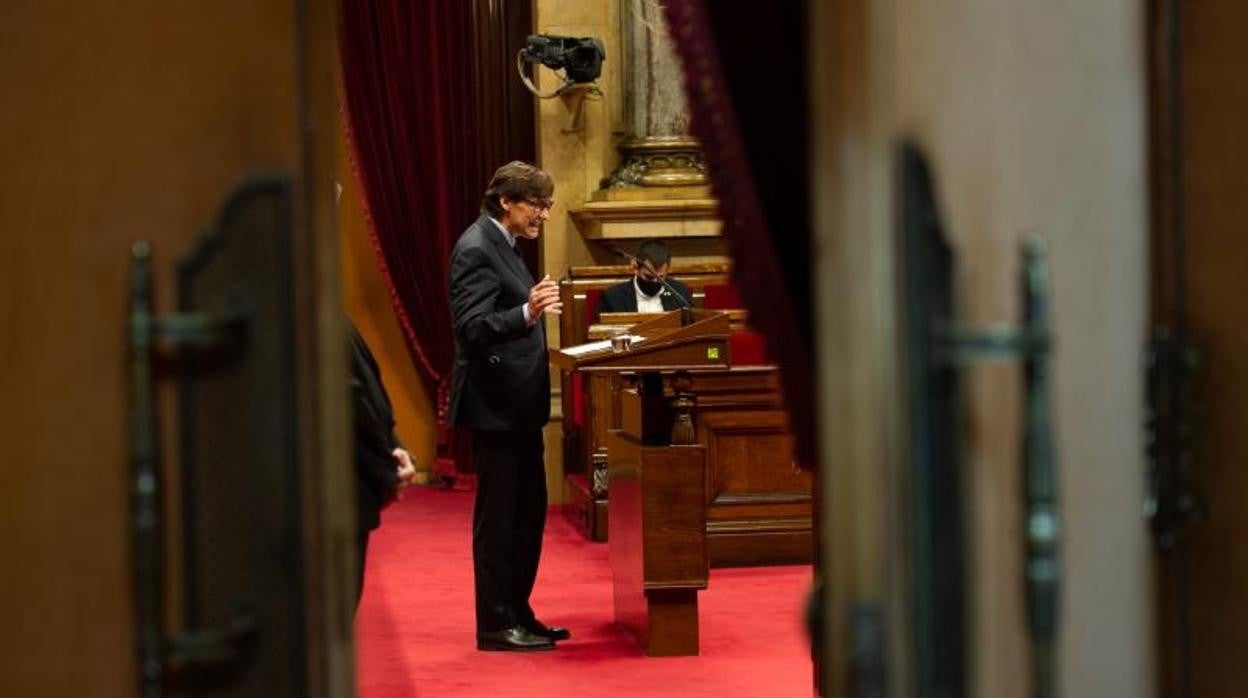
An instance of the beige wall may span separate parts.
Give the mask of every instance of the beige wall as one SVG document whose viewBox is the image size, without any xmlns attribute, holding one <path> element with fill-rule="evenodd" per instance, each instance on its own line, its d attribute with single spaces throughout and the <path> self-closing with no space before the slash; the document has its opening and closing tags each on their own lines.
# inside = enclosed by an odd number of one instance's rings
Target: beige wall
<svg viewBox="0 0 1248 698">
<path fill-rule="evenodd" d="M 341 239 L 341 277 L 344 309 L 359 330 L 378 362 L 386 388 L 394 409 L 397 434 L 416 460 L 418 471 L 429 471 L 436 455 L 436 417 L 434 398 L 421 376 L 409 352 L 372 244 L 363 211 L 361 196 L 348 154 L 345 136 L 340 136 L 337 179 L 343 188 L 338 210 Z"/>
<path fill-rule="evenodd" d="M 584 129 L 570 131 L 576 104 L 569 98 L 535 99 L 537 112 L 537 164 L 552 174 L 556 181 L 556 204 L 544 229 L 540 257 L 541 272 L 557 280 L 565 275 L 568 266 L 594 263 L 589 249 L 574 225 L 567 211 L 580 207 L 598 187 L 599 181 L 613 170 L 618 160 L 614 138 L 623 126 L 619 118 L 620 69 L 618 31 L 618 2 L 611 0 L 534 0 L 535 32 L 571 36 L 595 36 L 603 41 L 607 57 L 599 83 L 604 96 L 584 101 Z M 552 421 L 545 433 L 548 490 L 553 504 L 562 500 L 563 482 L 560 388 L 557 373 L 552 379 Z M 548 91 L 558 84 L 557 78 L 543 67 L 539 74 L 538 89 Z M 548 317 L 546 327 L 551 346 L 559 346 L 558 318 Z"/>
<path fill-rule="evenodd" d="M 599 181 L 612 171 L 618 160 L 613 137 L 624 128 L 618 117 L 621 94 L 618 2 L 611 0 L 534 0 L 536 32 L 572 36 L 594 36 L 603 40 L 607 56 L 599 83 L 603 93 L 602 98 L 588 98 L 584 103 L 584 129 L 570 131 L 575 104 L 572 98 L 535 99 L 538 124 L 537 144 L 538 164 L 555 177 L 557 203 L 545 228 L 541 257 L 542 271 L 557 279 L 572 265 L 593 263 L 590 252 L 568 215 L 568 211 L 579 208 L 598 187 Z M 539 90 L 548 91 L 559 84 L 554 74 L 541 68 Z M 552 339 L 558 336 L 557 322 L 547 322 Z"/>
<path fill-rule="evenodd" d="M 1143 521 L 1142 350 L 1145 337 L 1147 241 L 1143 19 L 1139 2 L 1033 3 L 1022 0 L 837 0 L 821 11 L 814 32 L 829 39 L 814 73 L 818 101 L 816 185 L 825 195 L 818 203 L 821 386 L 825 403 L 829 561 L 838 599 L 878 599 L 905 624 L 904 606 L 887 605 L 907 595 L 899 559 L 872 553 L 900 544 L 893 505 L 899 465 L 896 357 L 879 358 L 896 344 L 894 259 L 890 161 L 898 135 L 914 134 L 929 154 L 952 242 L 958 254 L 958 297 L 966 324 L 1018 321 L 1018 242 L 1028 233 L 1047 239 L 1051 257 L 1056 347 L 1053 364 L 1062 520 L 1061 690 L 1063 695 L 1145 697 L 1155 693 L 1151 557 Z M 1019 447 L 1019 379 L 1016 365 L 967 370 L 971 562 L 973 695 L 994 698 L 1026 695 L 1028 671 L 1024 614 Z M 830 661 L 835 683 L 845 665 Z"/>
</svg>

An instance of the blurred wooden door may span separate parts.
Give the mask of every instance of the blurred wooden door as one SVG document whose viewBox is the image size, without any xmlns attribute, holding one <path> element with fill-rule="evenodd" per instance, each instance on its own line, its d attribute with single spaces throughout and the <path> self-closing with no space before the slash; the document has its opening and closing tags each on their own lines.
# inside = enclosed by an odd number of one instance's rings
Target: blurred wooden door
<svg viewBox="0 0 1248 698">
<path fill-rule="evenodd" d="M 815 270 L 822 422 L 823 558 L 829 567 L 825 695 L 1024 698 L 1040 680 L 1037 667 L 1050 667 L 1057 695 L 1138 698 L 1154 692 L 1152 582 L 1144 503 L 1143 356 L 1147 307 L 1146 132 L 1143 7 L 1130 1 L 1060 4 L 994 0 L 835 0 L 813 4 Z M 1056 447 L 1059 522 L 1036 516 L 1024 496 L 1024 375 L 1019 357 L 1007 352 L 962 363 L 948 384 L 958 398 L 942 404 L 937 436 L 959 442 L 954 464 L 923 470 L 934 444 L 914 431 L 913 339 L 905 320 L 923 303 L 902 295 L 913 278 L 903 237 L 906 174 L 898 154 L 904 140 L 923 153 L 932 188 L 932 223 L 944 231 L 952 328 L 979 331 L 1021 325 L 1020 246 L 1033 235 L 1047 244 L 1050 271 L 1052 404 L 1047 412 Z M 1028 574 L 1056 574 L 1056 638 L 1049 644 L 1029 625 Z M 1052 533 L 1060 537 L 1059 564 L 1047 569 L 1028 552 L 1028 537 Z"/>
<path fill-rule="evenodd" d="M 1177 408 L 1187 411 L 1194 431 L 1180 443 L 1163 445 L 1156 481 L 1161 645 L 1164 696 L 1215 698 L 1244 695 L 1248 682 L 1248 665 L 1243 660 L 1243 648 L 1248 645 L 1248 551 L 1248 475 L 1243 423 L 1248 411 L 1248 308 L 1243 301 L 1248 285 L 1248 238 L 1243 234 L 1248 214 L 1248 132 L 1242 122 L 1248 110 L 1248 47 L 1238 31 L 1248 22 L 1248 5 L 1232 0 L 1193 2 L 1162 0 L 1151 4 L 1152 62 L 1155 78 L 1152 98 L 1154 166 L 1153 320 L 1189 343 L 1200 355 L 1200 364 L 1187 371 L 1192 398 Z"/>
<path fill-rule="evenodd" d="M 19 696 L 129 696 L 138 693 L 130 402 L 126 321 L 132 241 L 151 241 L 157 313 L 174 311 L 175 260 L 187 255 L 232 189 L 248 177 L 275 173 L 288 184 L 290 294 L 292 434 L 298 476 L 288 478 L 291 514 L 300 517 L 297 550 L 267 550 L 297 571 L 296 607 L 287 615 L 301 623 L 306 639 L 281 671 L 293 675 L 291 695 L 347 695 L 351 693 L 350 598 L 353 528 L 348 464 L 344 343 L 339 318 L 332 178 L 336 123 L 334 3 L 327 0 L 263 2 L 52 2 L 17 0 L 0 8 L 0 75 L 6 90 L 0 106 L 0 218 L 0 367 L 0 566 L 0 694 Z M 170 625 L 182 625 L 184 601 L 200 592 L 174 575 L 183 560 L 179 482 L 182 442 L 173 383 L 166 379 L 158 392 L 170 581 L 165 589 Z"/>
</svg>

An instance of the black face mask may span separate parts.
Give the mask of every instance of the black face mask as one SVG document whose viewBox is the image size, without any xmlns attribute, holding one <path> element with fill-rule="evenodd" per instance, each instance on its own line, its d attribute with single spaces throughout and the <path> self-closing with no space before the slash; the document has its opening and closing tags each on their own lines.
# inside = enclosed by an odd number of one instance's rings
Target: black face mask
<svg viewBox="0 0 1248 698">
<path fill-rule="evenodd" d="M 661 281 L 646 279 L 639 276 L 636 279 L 638 287 L 646 296 L 653 296 L 659 293 L 662 287 Z"/>
</svg>

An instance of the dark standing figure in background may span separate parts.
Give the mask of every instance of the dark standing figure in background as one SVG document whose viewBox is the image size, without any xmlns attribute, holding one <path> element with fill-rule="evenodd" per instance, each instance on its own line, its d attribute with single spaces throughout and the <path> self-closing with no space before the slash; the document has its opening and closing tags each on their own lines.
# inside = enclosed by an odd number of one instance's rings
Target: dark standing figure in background
<svg viewBox="0 0 1248 698">
<path fill-rule="evenodd" d="M 557 314 L 561 308 L 556 284 L 546 277 L 536 284 L 515 247 L 518 238 L 537 239 L 551 207 L 554 183 L 549 173 L 519 161 L 506 164 L 494 174 L 483 197 L 483 213 L 459 238 L 450 260 L 450 298 L 456 350 L 449 408 L 452 423 L 471 428 L 478 487 L 474 509 L 473 548 L 478 649 L 508 651 L 546 650 L 570 636 L 566 629 L 542 624 L 529 604 L 539 562 L 547 505 L 542 430 L 550 415 L 550 385 L 543 313 Z"/>
<path fill-rule="evenodd" d="M 369 534 L 380 525 L 380 509 L 397 499 L 402 488 L 410 484 L 415 475 L 415 468 L 409 453 L 403 448 L 394 432 L 394 420 L 390 401 L 382 383 L 379 368 L 370 350 L 354 326 L 348 321 L 351 353 L 351 385 L 353 400 L 354 453 L 358 479 L 357 495 L 358 545 L 356 600 L 357 607 L 362 590 L 364 570 Z"/>
<path fill-rule="evenodd" d="M 614 286 L 604 291 L 598 306 L 598 313 L 615 312 L 664 312 L 678 309 L 686 305 L 661 285 L 659 279 L 665 279 L 690 305 L 692 300 L 690 292 L 686 285 L 675 279 L 666 279 L 670 269 L 670 251 L 662 241 L 651 239 L 640 244 L 633 265 L 635 274 L 633 279 Z"/>
</svg>

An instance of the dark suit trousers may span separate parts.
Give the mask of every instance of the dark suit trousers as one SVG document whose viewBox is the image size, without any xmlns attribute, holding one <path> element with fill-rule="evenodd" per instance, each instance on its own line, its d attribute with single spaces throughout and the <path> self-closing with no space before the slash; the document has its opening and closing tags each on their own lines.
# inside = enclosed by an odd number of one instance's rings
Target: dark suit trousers
<svg viewBox="0 0 1248 698">
<path fill-rule="evenodd" d="M 473 548 L 477 630 L 483 632 L 496 631 L 532 621 L 534 616 L 529 600 L 535 581 L 541 549 L 547 505 L 547 495 L 543 456 L 542 432 L 538 429 L 511 431 L 473 431 L 473 454 L 478 483 L 474 512 Z"/>
</svg>

